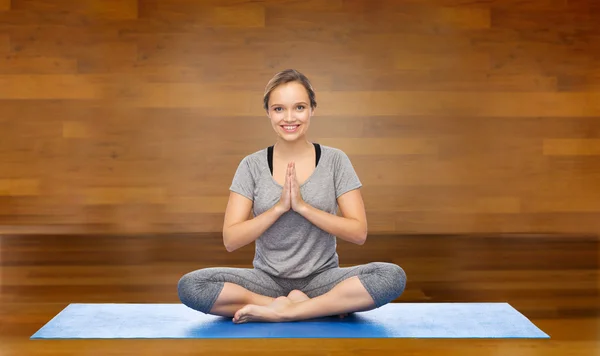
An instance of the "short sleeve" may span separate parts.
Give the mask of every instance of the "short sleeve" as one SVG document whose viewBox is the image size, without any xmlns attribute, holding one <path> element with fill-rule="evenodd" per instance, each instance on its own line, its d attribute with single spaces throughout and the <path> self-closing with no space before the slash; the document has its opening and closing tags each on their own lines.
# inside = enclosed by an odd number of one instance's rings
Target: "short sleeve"
<svg viewBox="0 0 600 356">
<path fill-rule="evenodd" d="M 245 157 L 239 164 L 233 178 L 232 183 L 229 189 L 230 191 L 238 193 L 244 196 L 253 201 L 254 201 L 254 190 L 255 184 L 253 176 L 252 176 L 248 157 Z"/>
<path fill-rule="evenodd" d="M 335 183 L 336 199 L 348 191 L 360 188 L 362 184 L 348 156 L 343 152 L 344 151 L 339 150 L 337 156 L 335 160 L 334 169 L 334 179 Z"/>
</svg>

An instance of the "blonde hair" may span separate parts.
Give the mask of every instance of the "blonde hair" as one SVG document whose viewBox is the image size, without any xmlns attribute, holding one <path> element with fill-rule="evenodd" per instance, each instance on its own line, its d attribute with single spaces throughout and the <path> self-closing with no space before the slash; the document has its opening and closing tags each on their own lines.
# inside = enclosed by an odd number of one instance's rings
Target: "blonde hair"
<svg viewBox="0 0 600 356">
<path fill-rule="evenodd" d="M 311 108 L 315 109 L 317 105 L 316 99 L 315 92 L 310 82 L 306 76 L 296 70 L 292 69 L 286 69 L 274 75 L 274 76 L 268 83 L 266 87 L 264 95 L 263 104 L 264 109 L 268 112 L 269 100 L 271 92 L 278 86 L 287 83 L 296 81 L 303 85 L 307 91 L 309 98 Z"/>
</svg>

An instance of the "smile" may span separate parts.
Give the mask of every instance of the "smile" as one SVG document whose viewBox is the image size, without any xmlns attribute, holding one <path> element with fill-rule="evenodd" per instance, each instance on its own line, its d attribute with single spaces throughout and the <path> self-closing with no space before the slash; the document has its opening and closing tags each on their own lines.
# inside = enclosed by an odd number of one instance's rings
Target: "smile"
<svg viewBox="0 0 600 356">
<path fill-rule="evenodd" d="M 290 133 L 296 132 L 298 128 L 301 125 L 283 125 L 281 126 L 284 131 Z"/>
</svg>

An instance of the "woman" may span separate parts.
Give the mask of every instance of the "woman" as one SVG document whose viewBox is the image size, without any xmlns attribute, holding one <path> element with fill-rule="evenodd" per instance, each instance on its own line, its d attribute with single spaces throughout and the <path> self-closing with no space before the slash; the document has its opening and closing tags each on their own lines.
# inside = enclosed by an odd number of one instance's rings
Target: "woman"
<svg viewBox="0 0 600 356">
<path fill-rule="evenodd" d="M 367 236 L 367 225 L 365 209 L 359 189 L 362 185 L 347 155 L 339 149 L 309 142 L 306 136 L 316 105 L 315 93 L 308 79 L 296 70 L 285 70 L 275 75 L 268 83 L 264 96 L 264 108 L 278 137 L 275 144 L 247 156 L 241 161 L 233 178 L 223 226 L 224 246 L 231 252 L 256 240 L 253 268 L 212 267 L 193 271 L 183 276 L 178 285 L 179 298 L 186 306 L 208 314 L 233 317 L 233 322 L 268 321 L 274 322 L 293 321 L 372 310 L 392 301 L 403 293 L 407 277 L 402 268 L 392 263 L 376 262 L 340 269 L 336 249 L 336 237 L 362 246 Z M 335 215 L 339 206 L 342 216 Z M 249 219 L 251 209 L 254 217 Z"/>
</svg>

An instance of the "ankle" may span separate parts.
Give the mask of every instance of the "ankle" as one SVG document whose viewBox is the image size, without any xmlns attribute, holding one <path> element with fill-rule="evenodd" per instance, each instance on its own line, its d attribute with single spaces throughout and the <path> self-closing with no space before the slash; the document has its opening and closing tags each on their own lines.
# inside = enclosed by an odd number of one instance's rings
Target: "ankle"
<svg viewBox="0 0 600 356">
<path fill-rule="evenodd" d="M 298 306 L 303 302 L 291 302 L 291 303 L 281 310 L 278 313 L 284 321 L 288 322 L 298 320 L 299 315 L 298 313 L 299 309 Z"/>
</svg>

